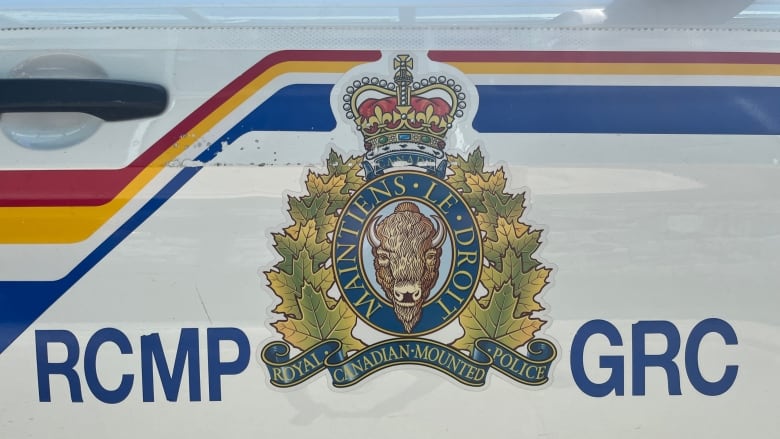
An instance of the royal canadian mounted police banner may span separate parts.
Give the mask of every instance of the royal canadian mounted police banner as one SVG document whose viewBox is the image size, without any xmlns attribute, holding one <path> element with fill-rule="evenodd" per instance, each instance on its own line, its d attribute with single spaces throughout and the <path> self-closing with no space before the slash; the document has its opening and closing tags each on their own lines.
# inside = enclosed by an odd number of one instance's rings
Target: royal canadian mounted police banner
<svg viewBox="0 0 780 439">
<path fill-rule="evenodd" d="M 502 168 L 492 169 L 485 165 L 483 152 L 477 147 L 464 155 L 447 153 L 447 132 L 462 119 L 474 97 L 468 96 L 462 80 L 438 73 L 415 74 L 413 57 L 402 53 L 391 58 L 393 73 L 383 77 L 357 76 L 339 92 L 340 111 L 355 127 L 356 143 L 363 141 L 362 155 L 345 157 L 331 150 L 324 173 L 309 172 L 305 182 L 307 194 L 289 199 L 289 213 L 293 224 L 272 235 L 280 261 L 264 274 L 278 300 L 271 325 L 284 339 L 269 342 L 260 354 L 268 369 L 272 386 L 292 387 L 327 369 L 336 388 L 354 385 L 376 372 L 397 365 L 420 365 L 435 369 L 468 386 L 483 386 L 491 369 L 527 386 L 547 384 L 557 352 L 553 343 L 536 335 L 547 322 L 539 314 L 544 309 L 537 298 L 548 283 L 551 271 L 533 256 L 541 243 L 541 232 L 522 222 L 525 196 L 506 192 L 507 178 Z"/>
</svg>

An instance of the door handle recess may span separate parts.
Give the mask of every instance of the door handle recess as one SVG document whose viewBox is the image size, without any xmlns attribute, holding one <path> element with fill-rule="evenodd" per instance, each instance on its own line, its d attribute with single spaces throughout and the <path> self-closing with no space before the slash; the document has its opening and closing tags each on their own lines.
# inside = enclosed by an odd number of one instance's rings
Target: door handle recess
<svg viewBox="0 0 780 439">
<path fill-rule="evenodd" d="M 165 88 L 157 84 L 140 82 L 104 79 L 68 79 L 29 78 L 25 79 L 0 79 L 0 113 L 71 112 L 87 113 L 108 122 L 132 120 L 157 116 L 164 111 L 168 103 L 168 94 Z"/>
</svg>

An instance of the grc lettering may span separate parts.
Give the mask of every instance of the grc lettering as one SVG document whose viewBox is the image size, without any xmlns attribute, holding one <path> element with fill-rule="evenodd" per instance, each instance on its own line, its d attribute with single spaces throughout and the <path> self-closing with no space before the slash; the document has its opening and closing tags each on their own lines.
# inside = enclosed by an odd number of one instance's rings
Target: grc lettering
<svg viewBox="0 0 780 439">
<path fill-rule="evenodd" d="M 664 371 L 667 381 L 667 394 L 672 395 L 682 395 L 680 370 L 676 358 L 682 345 L 679 331 L 673 323 L 666 321 L 640 321 L 632 325 L 632 334 L 631 359 L 632 395 L 641 396 L 646 394 L 646 369 L 652 367 L 658 368 Z M 625 372 L 624 357 L 620 355 L 599 355 L 599 368 L 610 370 L 609 378 L 603 382 L 594 382 L 587 374 L 584 363 L 586 342 L 593 336 L 604 336 L 611 346 L 623 346 L 623 340 L 617 328 L 609 322 L 602 320 L 593 320 L 583 325 L 577 332 L 572 343 L 570 360 L 572 373 L 577 386 L 589 396 L 602 397 L 614 392 L 616 396 L 624 396 Z M 692 330 L 688 337 L 685 347 L 684 359 L 685 369 L 688 379 L 695 390 L 704 395 L 715 396 L 722 394 L 729 390 L 736 380 L 738 365 L 726 365 L 722 377 L 714 381 L 709 381 L 702 375 L 699 360 L 699 351 L 703 338 L 709 334 L 719 334 L 726 345 L 738 345 L 738 340 L 734 330 L 725 320 L 711 318 L 699 322 Z M 646 335 L 661 335 L 667 343 L 663 353 L 657 354 L 648 354 L 646 348 Z"/>
</svg>

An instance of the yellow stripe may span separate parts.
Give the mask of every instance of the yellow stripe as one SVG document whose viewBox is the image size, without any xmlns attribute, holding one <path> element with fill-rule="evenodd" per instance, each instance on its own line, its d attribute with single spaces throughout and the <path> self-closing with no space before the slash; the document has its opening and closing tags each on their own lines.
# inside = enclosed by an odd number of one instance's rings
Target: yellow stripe
<svg viewBox="0 0 780 439">
<path fill-rule="evenodd" d="M 80 242 L 88 238 L 117 212 L 158 174 L 168 163 L 200 138 L 242 103 L 276 77 L 290 72 L 313 73 L 344 73 L 363 62 L 289 61 L 275 65 L 261 74 L 201 121 L 175 144 L 170 147 L 129 183 L 112 201 L 100 206 L 78 207 L 10 207 L 0 209 L 0 243 L 15 244 L 29 244 L 48 243 L 59 244 Z"/>
<path fill-rule="evenodd" d="M 449 64 L 468 74 L 568 74 L 591 75 L 723 75 L 780 76 L 780 65 L 762 64 L 754 64 L 678 63 L 541 63 L 459 62 L 453 62 Z"/>
</svg>

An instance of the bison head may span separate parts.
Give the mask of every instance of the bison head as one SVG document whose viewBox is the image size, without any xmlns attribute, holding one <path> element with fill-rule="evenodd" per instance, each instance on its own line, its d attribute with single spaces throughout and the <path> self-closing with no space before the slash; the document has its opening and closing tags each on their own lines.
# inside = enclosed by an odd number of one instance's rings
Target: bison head
<svg viewBox="0 0 780 439">
<path fill-rule="evenodd" d="M 435 215 L 432 216 L 438 227 L 411 202 L 403 202 L 398 204 L 393 213 L 382 219 L 378 215 L 368 225 L 368 240 L 372 247 L 376 279 L 392 304 L 396 315 L 402 323 L 406 331 L 410 333 L 420 318 L 422 307 L 438 277 L 441 249 L 446 237 L 446 229 L 442 219 Z"/>
</svg>

